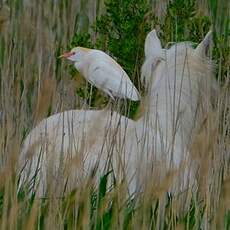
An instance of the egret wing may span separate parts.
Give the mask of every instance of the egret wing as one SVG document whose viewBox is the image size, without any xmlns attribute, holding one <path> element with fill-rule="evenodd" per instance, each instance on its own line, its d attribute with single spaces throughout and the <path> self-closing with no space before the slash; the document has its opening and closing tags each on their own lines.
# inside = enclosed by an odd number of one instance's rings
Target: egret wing
<svg viewBox="0 0 230 230">
<path fill-rule="evenodd" d="M 88 74 L 89 81 L 93 83 L 96 87 L 102 90 L 106 93 L 121 98 L 128 98 L 132 100 L 139 100 L 139 95 L 135 87 L 123 69 L 116 63 L 114 63 L 109 60 L 101 60 L 99 61 L 97 60 L 90 66 Z"/>
</svg>

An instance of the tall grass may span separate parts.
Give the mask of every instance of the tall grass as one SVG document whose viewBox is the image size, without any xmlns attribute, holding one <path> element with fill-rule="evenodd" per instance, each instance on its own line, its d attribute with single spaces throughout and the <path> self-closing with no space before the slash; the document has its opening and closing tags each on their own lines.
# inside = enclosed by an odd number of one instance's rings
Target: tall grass
<svg viewBox="0 0 230 230">
<path fill-rule="evenodd" d="M 214 112 L 210 112 L 192 147 L 192 157 L 198 162 L 200 178 L 197 191 L 187 191 L 180 196 L 173 196 L 166 191 L 171 181 L 170 175 L 152 190 L 148 190 L 137 197 L 128 197 L 125 184 L 121 183 L 115 184 L 112 190 L 107 189 L 108 178 L 107 174 L 101 177 L 99 185 L 96 189 L 92 186 L 91 178 L 82 186 L 63 198 L 57 199 L 36 199 L 33 194 L 28 194 L 17 189 L 17 160 L 23 140 L 30 130 L 42 119 L 53 113 L 81 106 L 83 102 L 75 96 L 75 80 L 71 79 L 66 65 L 56 58 L 62 51 L 66 49 L 73 35 L 76 15 L 87 16 L 90 25 L 103 10 L 103 1 L 82 1 L 66 0 L 60 1 L 40 0 L 34 1 L 24 0 L 9 0 L 0 8 L 0 107 L 4 114 L 0 126 L 0 223 L 1 229 L 201 229 L 230 229 L 230 125 L 229 60 L 226 47 L 229 47 L 229 29 L 226 19 L 229 14 L 229 6 L 227 2 L 212 1 L 197 1 L 198 6 L 212 19 L 214 30 L 218 32 L 215 39 L 222 41 L 216 51 L 217 63 L 217 78 L 222 80 L 222 86 L 221 90 L 216 97 L 218 101 Z M 163 15 L 167 2 L 153 1 L 153 10 L 159 9 L 158 15 Z"/>
</svg>

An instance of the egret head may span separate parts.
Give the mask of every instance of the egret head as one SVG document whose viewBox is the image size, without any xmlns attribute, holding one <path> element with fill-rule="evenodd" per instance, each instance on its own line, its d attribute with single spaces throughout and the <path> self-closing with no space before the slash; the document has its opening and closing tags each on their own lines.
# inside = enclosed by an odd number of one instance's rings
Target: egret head
<svg viewBox="0 0 230 230">
<path fill-rule="evenodd" d="M 60 56 L 60 58 L 65 58 L 71 61 L 76 62 L 80 62 L 85 54 L 89 52 L 91 50 L 86 48 L 80 47 L 73 47 L 75 48 L 71 49 L 71 51 L 65 53 Z"/>
</svg>

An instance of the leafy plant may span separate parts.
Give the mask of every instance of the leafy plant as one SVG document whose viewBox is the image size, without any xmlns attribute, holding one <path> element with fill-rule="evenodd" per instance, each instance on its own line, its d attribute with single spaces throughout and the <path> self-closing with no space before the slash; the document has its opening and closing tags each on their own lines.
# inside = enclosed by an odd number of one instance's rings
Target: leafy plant
<svg viewBox="0 0 230 230">
<path fill-rule="evenodd" d="M 137 84 L 140 73 L 140 68 L 143 62 L 144 51 L 143 46 L 145 39 L 146 35 L 151 29 L 151 25 L 157 25 L 157 19 L 153 15 L 151 11 L 151 6 L 147 1 L 139 0 L 121 0 L 117 1 L 107 0 L 105 4 L 106 6 L 106 14 L 96 21 L 95 31 L 99 34 L 98 38 L 96 42 L 96 47 L 104 50 L 108 50 L 112 56 L 116 57 L 117 61 L 121 64 L 133 81 Z"/>
<path fill-rule="evenodd" d="M 161 36 L 163 41 L 165 45 L 169 42 L 188 41 L 195 42 L 197 43 L 201 41 L 205 34 L 209 31 L 211 23 L 209 18 L 206 16 L 198 14 L 198 10 L 196 6 L 196 1 L 194 0 L 185 1 L 181 0 L 174 0 L 170 1 L 166 11 L 166 15 L 163 21 L 160 26 L 161 30 Z"/>
</svg>

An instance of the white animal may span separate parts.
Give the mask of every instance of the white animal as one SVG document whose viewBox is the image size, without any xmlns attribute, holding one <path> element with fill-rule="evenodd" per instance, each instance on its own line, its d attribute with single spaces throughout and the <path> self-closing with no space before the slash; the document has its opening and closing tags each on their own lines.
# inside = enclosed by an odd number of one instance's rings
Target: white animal
<svg viewBox="0 0 230 230">
<path fill-rule="evenodd" d="M 136 101 L 140 100 L 140 97 L 138 91 L 130 80 L 127 74 L 118 63 L 105 53 L 99 50 L 80 47 L 74 47 L 71 51 L 64 54 L 60 56 L 66 58 L 74 63 L 75 68 L 93 85 L 100 89 L 110 96 L 110 97 L 127 98 L 131 100 Z"/>
<path fill-rule="evenodd" d="M 195 130 L 203 120 L 210 105 L 212 90 L 215 90 L 216 84 L 212 76 L 212 63 L 205 55 L 210 44 L 210 32 L 195 50 L 186 42 L 176 44 L 169 49 L 163 50 L 155 31 L 151 31 L 151 37 L 152 41 L 148 43 L 149 35 L 144 45 L 156 47 L 157 53 L 152 50 L 150 55 L 146 54 L 146 59 L 142 69 L 143 73 L 142 79 L 147 78 L 149 91 L 145 114 L 137 121 L 133 121 L 114 112 L 112 116 L 110 111 L 73 110 L 57 114 L 45 119 L 34 128 L 27 137 L 24 143 L 20 158 L 19 165 L 22 170 L 20 184 L 31 182 L 38 195 L 43 196 L 47 190 L 57 195 L 63 194 L 64 188 L 69 191 L 85 182 L 94 171 L 97 178 L 109 169 L 113 169 L 114 176 L 119 180 L 126 179 L 129 191 L 132 193 L 158 180 L 162 180 L 170 169 L 180 169 L 189 158 L 189 150 Z M 184 178 L 184 170 L 180 171 L 177 177 L 179 185 L 183 188 L 183 183 L 187 183 L 188 178 Z M 143 69 L 150 66 L 146 62 L 151 63 L 152 59 L 152 66 L 151 71 Z M 154 179 L 151 175 L 158 175 Z M 153 174 L 158 169 L 158 174 Z M 190 172 L 186 172 L 187 177 Z M 159 61 L 155 64 L 158 57 Z"/>
</svg>

